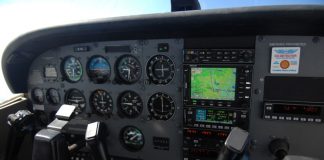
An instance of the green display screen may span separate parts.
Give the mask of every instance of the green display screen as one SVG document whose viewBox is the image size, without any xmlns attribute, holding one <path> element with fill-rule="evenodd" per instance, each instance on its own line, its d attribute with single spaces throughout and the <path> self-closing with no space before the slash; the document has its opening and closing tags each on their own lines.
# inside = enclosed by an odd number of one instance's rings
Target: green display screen
<svg viewBox="0 0 324 160">
<path fill-rule="evenodd" d="M 218 100 L 227 100 L 231 101 L 235 100 L 236 80 L 236 68 L 210 68 L 204 67 L 206 68 L 191 68 L 191 99 L 195 99 Z"/>
</svg>

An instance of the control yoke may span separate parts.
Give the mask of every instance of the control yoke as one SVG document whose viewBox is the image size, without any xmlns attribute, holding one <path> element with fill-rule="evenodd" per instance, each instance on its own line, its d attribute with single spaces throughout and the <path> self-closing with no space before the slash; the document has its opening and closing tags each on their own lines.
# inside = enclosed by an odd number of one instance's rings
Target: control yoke
<svg viewBox="0 0 324 160">
<path fill-rule="evenodd" d="M 34 114 L 27 110 L 20 110 L 14 114 L 10 114 L 7 119 L 7 123 L 9 124 L 10 128 L 7 143 L 6 151 L 4 160 L 16 160 L 19 152 L 20 148 L 25 136 L 29 133 L 33 132 L 34 130 Z"/>
<path fill-rule="evenodd" d="M 76 149 L 84 147 L 77 144 L 75 144 L 68 146 L 68 144 L 65 136 L 62 132 L 63 127 L 72 119 L 75 108 L 75 106 L 71 105 L 62 105 L 58 112 L 55 114 L 56 119 L 47 126 L 47 128 L 40 131 L 35 135 L 33 151 L 32 158 L 34 160 L 70 160 L 70 153 Z M 96 122 L 88 124 L 85 138 L 87 146 L 90 150 L 94 159 L 97 160 L 108 160 L 108 155 L 103 143 L 102 139 L 104 134 L 104 125 L 99 122 Z"/>
</svg>

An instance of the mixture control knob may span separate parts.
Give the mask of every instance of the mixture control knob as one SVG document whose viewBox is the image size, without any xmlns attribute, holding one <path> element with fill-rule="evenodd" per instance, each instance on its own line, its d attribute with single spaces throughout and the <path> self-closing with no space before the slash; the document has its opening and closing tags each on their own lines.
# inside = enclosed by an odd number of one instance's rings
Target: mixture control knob
<svg viewBox="0 0 324 160">
<path fill-rule="evenodd" d="M 280 160 L 284 159 L 287 154 L 288 154 L 289 150 L 289 144 L 287 140 L 285 139 L 277 138 L 273 140 L 272 140 L 269 145 L 269 149 L 272 154 L 279 160 Z"/>
</svg>

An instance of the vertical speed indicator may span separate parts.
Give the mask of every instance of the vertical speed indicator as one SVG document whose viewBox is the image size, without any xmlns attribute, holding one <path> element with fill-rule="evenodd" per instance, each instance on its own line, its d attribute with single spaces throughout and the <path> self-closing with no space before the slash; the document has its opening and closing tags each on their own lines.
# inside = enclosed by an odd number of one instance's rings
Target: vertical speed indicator
<svg viewBox="0 0 324 160">
<path fill-rule="evenodd" d="M 136 92 L 130 91 L 125 91 L 119 96 L 118 103 L 119 109 L 122 114 L 128 118 L 133 118 L 138 117 L 141 113 L 143 109 L 143 103 L 141 97 Z"/>
</svg>

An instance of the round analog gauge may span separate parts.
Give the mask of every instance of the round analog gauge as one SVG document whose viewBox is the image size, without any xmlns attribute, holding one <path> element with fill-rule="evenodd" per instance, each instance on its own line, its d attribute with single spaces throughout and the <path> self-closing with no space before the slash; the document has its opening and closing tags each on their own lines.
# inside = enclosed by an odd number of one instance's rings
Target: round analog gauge
<svg viewBox="0 0 324 160">
<path fill-rule="evenodd" d="M 43 104 L 44 102 L 44 92 L 39 88 L 35 88 L 34 90 L 33 88 L 31 95 L 34 102 L 38 104 Z"/>
<path fill-rule="evenodd" d="M 168 95 L 160 92 L 153 95 L 149 98 L 148 105 L 148 109 L 152 117 L 158 120 L 167 120 L 170 118 L 171 118 L 175 111 L 175 107 L 173 99 Z"/>
<path fill-rule="evenodd" d="M 86 106 L 86 101 L 84 96 L 81 91 L 80 91 L 76 89 L 72 89 L 68 91 L 65 96 L 65 103 L 70 105 L 74 105 L 76 107 L 75 112 L 75 114 L 79 114 L 82 113 Z"/>
<path fill-rule="evenodd" d="M 96 83 L 103 83 L 107 81 L 111 74 L 111 68 L 109 63 L 104 57 L 100 56 L 93 56 L 89 61 L 87 65 L 87 69 L 90 79 Z"/>
<path fill-rule="evenodd" d="M 175 66 L 172 60 L 168 57 L 164 55 L 158 55 L 153 57 L 149 60 L 149 61 L 147 65 L 147 73 L 150 80 L 155 84 L 166 84 L 170 82 L 173 78 L 175 73 Z"/>
<path fill-rule="evenodd" d="M 139 151 L 144 145 L 144 136 L 142 132 L 137 128 L 133 126 L 125 126 L 121 131 L 120 136 L 121 142 L 125 148 L 131 151 Z"/>
<path fill-rule="evenodd" d="M 72 82 L 72 83 L 77 82 L 82 78 L 83 72 L 82 66 L 80 62 L 76 57 L 70 56 L 66 58 L 65 58 L 62 65 L 63 67 L 63 73 L 64 77 L 67 81 Z"/>
<path fill-rule="evenodd" d="M 132 91 L 127 91 L 123 93 L 119 96 L 118 102 L 119 106 L 119 110 L 120 110 L 122 114 L 129 118 L 134 118 L 140 115 L 142 111 L 143 107 L 143 103 L 141 97 L 136 93 Z"/>
<path fill-rule="evenodd" d="M 111 114 L 113 109 L 113 102 L 112 98 L 108 92 L 103 90 L 97 90 L 93 92 L 90 99 L 91 107 L 92 105 L 93 109 L 99 113 L 104 115 Z"/>
<path fill-rule="evenodd" d="M 137 82 L 140 78 L 142 73 L 141 69 L 141 65 L 138 59 L 133 56 L 129 55 L 125 55 L 127 56 L 123 56 L 118 60 L 117 65 L 117 71 L 119 78 L 123 81 L 127 83 L 133 83 Z"/>
<path fill-rule="evenodd" d="M 54 105 L 56 105 L 60 103 L 60 96 L 58 90 L 54 89 L 55 88 L 50 88 L 49 90 L 48 88 L 46 95 L 48 102 Z"/>
</svg>

